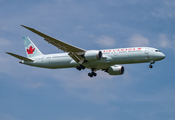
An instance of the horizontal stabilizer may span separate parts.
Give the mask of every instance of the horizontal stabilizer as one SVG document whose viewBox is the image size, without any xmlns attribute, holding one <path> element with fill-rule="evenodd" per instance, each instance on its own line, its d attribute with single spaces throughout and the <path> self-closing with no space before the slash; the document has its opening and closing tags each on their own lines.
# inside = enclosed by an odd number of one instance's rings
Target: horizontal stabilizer
<svg viewBox="0 0 175 120">
<path fill-rule="evenodd" d="M 35 61 L 33 60 L 28 58 L 18 55 L 8 52 L 6 52 L 6 53 L 15 57 L 21 60 L 28 61 Z"/>
</svg>

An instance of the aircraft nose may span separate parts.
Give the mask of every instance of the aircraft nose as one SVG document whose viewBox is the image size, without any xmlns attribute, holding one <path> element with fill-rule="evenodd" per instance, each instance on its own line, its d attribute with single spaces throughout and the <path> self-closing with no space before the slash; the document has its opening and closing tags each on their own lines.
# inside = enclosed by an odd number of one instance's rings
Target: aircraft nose
<svg viewBox="0 0 175 120">
<path fill-rule="evenodd" d="M 164 59 L 166 56 L 162 53 L 161 52 L 160 59 Z"/>
<path fill-rule="evenodd" d="M 154 59 L 157 60 L 161 60 L 165 58 L 165 55 L 161 52 L 156 52 L 154 55 Z"/>
<path fill-rule="evenodd" d="M 162 54 L 162 59 L 164 59 L 166 57 L 162 52 L 163 56 Z"/>
</svg>

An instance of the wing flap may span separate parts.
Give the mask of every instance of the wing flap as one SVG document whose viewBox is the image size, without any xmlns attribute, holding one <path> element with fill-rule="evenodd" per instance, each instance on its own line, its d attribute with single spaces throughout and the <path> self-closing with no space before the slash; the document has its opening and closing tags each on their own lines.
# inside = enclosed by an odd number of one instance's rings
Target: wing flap
<svg viewBox="0 0 175 120">
<path fill-rule="evenodd" d="M 85 59 L 82 57 L 72 52 L 71 51 L 68 55 L 76 61 L 77 63 L 82 64 L 83 63 Z"/>
<path fill-rule="evenodd" d="M 18 55 L 8 52 L 5 52 L 8 54 L 21 60 L 28 61 L 35 61 L 33 60 L 28 58 Z"/>
</svg>

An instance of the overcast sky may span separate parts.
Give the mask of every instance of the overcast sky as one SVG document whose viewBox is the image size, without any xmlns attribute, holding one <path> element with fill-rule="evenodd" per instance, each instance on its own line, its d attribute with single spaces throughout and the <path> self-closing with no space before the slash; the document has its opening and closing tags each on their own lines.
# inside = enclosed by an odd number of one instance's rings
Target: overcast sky
<svg viewBox="0 0 175 120">
<path fill-rule="evenodd" d="M 82 0 L 0 0 L 0 120 L 174 120 L 175 118 L 175 1 L 173 0 Z M 123 76 L 111 76 L 101 71 L 97 72 L 98 76 L 90 79 L 87 75 L 90 70 L 78 71 L 74 68 L 68 69 L 56 69 L 54 70 L 32 67 L 20 64 L 18 59 L 8 55 L 4 52 L 12 52 L 26 57 L 22 37 L 29 37 L 40 50 L 43 54 L 56 53 L 62 53 L 57 48 L 46 42 L 39 36 L 20 26 L 22 24 L 34 28 L 42 32 L 68 43 L 87 50 L 94 49 L 105 49 L 126 47 L 135 46 L 148 46 L 160 49 L 167 57 L 163 60 L 155 63 L 153 69 L 148 68 L 149 63 L 140 64 L 122 65 L 126 68 Z"/>
</svg>

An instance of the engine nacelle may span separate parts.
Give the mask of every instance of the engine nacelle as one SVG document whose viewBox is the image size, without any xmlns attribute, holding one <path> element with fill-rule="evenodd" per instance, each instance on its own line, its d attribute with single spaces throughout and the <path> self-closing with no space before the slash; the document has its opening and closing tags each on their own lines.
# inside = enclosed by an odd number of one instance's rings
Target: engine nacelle
<svg viewBox="0 0 175 120">
<path fill-rule="evenodd" d="M 102 58 L 102 52 L 101 51 L 93 50 L 88 50 L 90 51 L 86 51 L 86 54 L 85 52 L 84 56 L 86 60 L 101 60 Z"/>
<path fill-rule="evenodd" d="M 114 66 L 110 66 L 107 70 L 107 72 L 111 75 L 122 75 L 124 72 L 124 67 L 123 66 L 115 65 Z"/>
</svg>

